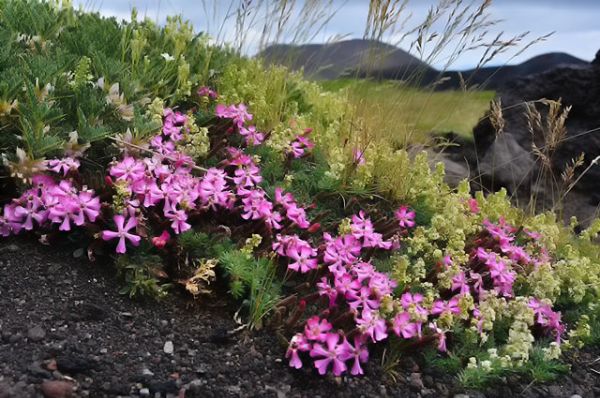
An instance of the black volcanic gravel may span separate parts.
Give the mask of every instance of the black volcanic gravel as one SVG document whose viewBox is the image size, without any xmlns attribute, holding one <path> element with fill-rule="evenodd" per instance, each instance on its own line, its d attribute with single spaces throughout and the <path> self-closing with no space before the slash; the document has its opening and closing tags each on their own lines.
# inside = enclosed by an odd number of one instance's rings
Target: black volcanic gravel
<svg viewBox="0 0 600 398">
<path fill-rule="evenodd" d="M 135 301 L 119 294 L 120 283 L 110 266 L 89 263 L 85 258 L 75 259 L 70 252 L 43 246 L 36 242 L 17 239 L 0 241 L 0 398 L 45 397 L 139 397 L 335 397 L 452 397 L 462 393 L 472 397 L 570 397 L 577 394 L 583 397 L 600 396 L 600 363 L 592 363 L 598 356 L 588 352 L 579 353 L 573 359 L 572 374 L 550 385 L 528 385 L 509 379 L 484 393 L 462 391 L 452 376 L 427 373 L 409 359 L 403 364 L 394 381 L 379 371 L 380 355 L 374 354 L 364 377 L 320 377 L 311 369 L 291 370 L 283 357 L 285 349 L 271 330 L 231 334 L 238 326 L 233 319 L 235 304 L 226 297 L 194 300 L 176 292 L 163 301 Z"/>
</svg>

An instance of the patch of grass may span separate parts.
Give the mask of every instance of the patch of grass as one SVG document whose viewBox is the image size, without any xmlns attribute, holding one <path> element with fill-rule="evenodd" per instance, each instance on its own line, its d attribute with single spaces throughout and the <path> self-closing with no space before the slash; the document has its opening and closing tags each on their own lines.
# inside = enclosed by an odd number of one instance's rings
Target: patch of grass
<svg viewBox="0 0 600 398">
<path fill-rule="evenodd" d="M 356 108 L 357 117 L 364 123 L 364 127 L 370 131 L 375 131 L 398 147 L 403 147 L 412 143 L 427 143 L 430 132 L 453 132 L 468 138 L 472 137 L 472 129 L 489 108 L 489 104 L 496 94 L 492 91 L 434 91 L 408 87 L 398 82 L 388 81 L 377 82 L 368 80 L 341 79 L 320 83 L 324 89 L 333 92 L 346 90 L 351 104 Z"/>
</svg>

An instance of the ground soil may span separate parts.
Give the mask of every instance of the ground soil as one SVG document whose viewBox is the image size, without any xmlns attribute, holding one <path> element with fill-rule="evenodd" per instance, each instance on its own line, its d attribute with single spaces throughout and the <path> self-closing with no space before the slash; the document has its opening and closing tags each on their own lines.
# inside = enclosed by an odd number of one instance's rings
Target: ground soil
<svg viewBox="0 0 600 398">
<path fill-rule="evenodd" d="M 283 356 L 285 349 L 270 330 L 232 333 L 239 325 L 234 322 L 235 303 L 223 295 L 196 301 L 177 291 L 159 303 L 134 301 L 118 293 L 121 284 L 110 266 L 91 263 L 84 257 L 76 259 L 70 251 L 47 247 L 30 240 L 0 240 L 0 397 L 114 397 L 293 397 L 455 397 L 465 394 L 471 397 L 570 397 L 575 394 L 585 397 L 600 396 L 600 362 L 595 363 L 598 352 L 582 352 L 572 356 L 572 374 L 548 385 L 530 385 L 519 380 L 509 379 L 484 392 L 464 391 L 456 382 L 455 376 L 430 373 L 409 359 L 403 361 L 394 380 L 380 370 L 380 354 L 375 353 L 363 377 L 345 378 L 320 377 L 311 369 L 294 370 L 289 368 Z M 65 390 L 56 389 L 58 380 L 67 381 Z"/>
</svg>

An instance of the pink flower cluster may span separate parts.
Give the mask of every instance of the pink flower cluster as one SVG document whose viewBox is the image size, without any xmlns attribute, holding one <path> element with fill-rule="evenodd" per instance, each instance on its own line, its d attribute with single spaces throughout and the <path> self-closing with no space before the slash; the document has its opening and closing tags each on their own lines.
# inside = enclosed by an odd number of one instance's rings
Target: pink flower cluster
<svg viewBox="0 0 600 398">
<path fill-rule="evenodd" d="M 218 93 L 210 88 L 211 87 L 203 86 L 197 90 L 198 97 L 205 97 L 209 99 L 214 100 L 218 98 Z"/>
<path fill-rule="evenodd" d="M 420 304 L 424 298 L 418 294 L 405 293 L 402 297 L 403 310 L 392 319 L 388 319 L 381 311 L 385 298 L 391 299 L 396 283 L 385 274 L 377 271 L 371 263 L 361 259 L 361 252 L 376 249 L 389 250 L 396 247 L 392 242 L 384 240 L 382 234 L 375 231 L 374 224 L 361 210 L 358 215 L 352 217 L 350 234 L 334 237 L 328 233 L 323 234 L 323 243 L 318 249 L 312 248 L 308 242 L 295 236 L 278 236 L 273 248 L 279 255 L 290 257 L 296 261 L 287 266 L 292 269 L 300 268 L 296 258 L 300 257 L 302 262 L 310 264 L 305 270 L 316 269 L 321 261 L 327 268 L 328 272 L 317 284 L 319 295 L 327 299 L 329 314 L 349 314 L 352 319 L 351 325 L 340 325 L 335 332 L 332 323 L 316 316 L 307 320 L 304 331 L 295 335 L 291 340 L 287 353 L 291 366 L 295 368 L 303 367 L 300 353 L 305 352 L 314 360 L 314 365 L 320 374 L 325 374 L 330 368 L 334 375 L 339 376 L 348 370 L 347 361 L 353 361 L 350 371 L 352 375 L 364 374 L 361 364 L 368 360 L 368 342 L 375 343 L 385 340 L 392 331 L 400 338 L 409 339 L 422 336 L 422 324 L 429 314 Z M 445 333 L 436 328 L 432 332 L 441 339 L 440 348 L 445 350 Z M 433 322 L 430 327 L 436 327 Z M 347 334 L 344 330 L 351 330 Z M 348 337 L 352 337 L 352 344 Z"/>
<path fill-rule="evenodd" d="M 69 157 L 61 159 L 53 159 L 46 161 L 46 168 L 52 171 L 57 174 L 62 174 L 63 177 L 66 177 L 69 172 L 78 170 L 80 166 L 80 162 L 76 159 Z"/>
<path fill-rule="evenodd" d="M 313 141 L 308 137 L 312 130 L 313 129 L 306 129 L 303 134 L 297 135 L 291 143 L 288 149 L 288 153 L 294 158 L 301 158 L 311 150 L 313 149 L 315 145 Z"/>
<path fill-rule="evenodd" d="M 137 225 L 140 217 L 150 211 L 158 212 L 161 217 L 170 221 L 170 228 L 176 236 L 192 228 L 189 218 L 192 213 L 223 209 L 230 211 L 239 210 L 241 219 L 251 221 L 263 221 L 270 230 L 283 229 L 285 220 L 292 226 L 306 229 L 310 226 L 305 209 L 297 204 L 293 196 L 280 189 L 276 189 L 274 202 L 270 201 L 264 191 L 259 185 L 262 181 L 260 169 L 250 156 L 241 149 L 231 147 L 227 148 L 228 157 L 221 166 L 208 169 L 201 178 L 191 174 L 195 164 L 191 158 L 178 150 L 176 146 L 186 132 L 187 116 L 167 108 L 163 111 L 164 117 L 162 132 L 151 140 L 150 146 L 155 152 L 153 156 L 140 159 L 127 155 L 109 168 L 109 174 L 127 195 L 121 215 L 129 220 L 115 218 L 116 231 L 105 230 L 102 236 L 105 241 L 119 238 L 118 253 L 125 253 L 127 241 L 137 244 L 127 233 Z M 245 128 L 244 123 L 252 118 L 244 104 L 227 106 L 217 106 L 217 116 L 231 118 L 240 131 L 255 131 L 253 127 Z M 298 271 L 306 272 L 313 267 L 304 250 L 293 250 L 289 252 L 296 261 Z M 162 240 L 156 240 L 162 247 L 167 243 Z M 252 141 L 259 144 L 263 139 Z"/>
<path fill-rule="evenodd" d="M 218 104 L 215 109 L 215 113 L 217 117 L 231 119 L 235 127 L 237 127 L 239 133 L 244 139 L 247 146 L 256 146 L 262 144 L 264 141 L 265 137 L 263 133 L 257 131 L 256 126 L 245 126 L 246 122 L 253 119 L 253 115 L 247 112 L 247 107 L 243 104 L 226 106 L 222 104 Z"/>
<path fill-rule="evenodd" d="M 553 311 L 550 305 L 544 303 L 532 297 L 529 302 L 529 306 L 534 312 L 536 323 L 554 335 L 557 343 L 561 343 L 561 337 L 566 329 L 565 325 L 561 321 L 561 313 Z"/>
<path fill-rule="evenodd" d="M 20 197 L 15 199 L 10 203 L 4 206 L 3 213 L 0 217 L 0 235 L 5 237 L 25 231 L 30 231 L 36 227 L 47 227 L 53 224 L 57 224 L 60 231 L 70 231 L 74 226 L 82 226 L 87 222 L 95 222 L 100 213 L 100 201 L 93 191 L 85 188 L 77 189 L 70 180 L 63 180 L 58 183 L 50 176 L 41 174 L 33 177 L 33 187 L 23 193 Z M 68 164 L 71 162 L 62 162 Z"/>
<path fill-rule="evenodd" d="M 547 251 L 537 242 L 538 234 L 525 230 L 521 231 L 507 224 L 505 220 L 501 218 L 497 224 L 484 220 L 484 234 L 475 241 L 476 245 L 471 254 L 469 262 L 462 267 L 459 273 L 452 278 L 451 291 L 455 296 L 445 303 L 435 302 L 431 310 L 431 314 L 441 314 L 445 312 L 455 314 L 460 313 L 459 303 L 460 297 L 469 294 L 476 298 L 473 314 L 481 334 L 483 321 L 478 306 L 479 302 L 490 294 L 510 298 L 514 297 L 513 286 L 517 276 L 517 270 L 524 273 L 529 269 L 535 269 L 540 263 L 549 261 Z M 552 311 L 550 306 L 542 303 L 535 299 L 531 299 L 530 306 L 536 314 L 537 323 L 555 335 L 559 341 L 565 329 L 560 320 L 560 313 Z M 446 258 L 443 266 L 448 267 L 453 265 L 452 259 Z"/>
<path fill-rule="evenodd" d="M 304 333 L 300 333 L 292 337 L 286 356 L 290 361 L 290 366 L 298 369 L 302 367 L 302 362 L 298 352 L 308 352 L 311 358 L 314 358 L 315 367 L 321 375 L 326 374 L 330 366 L 334 375 L 339 376 L 348 370 L 346 363 L 348 361 L 352 361 L 352 365 L 350 371 L 351 375 L 362 375 L 364 372 L 360 364 L 368 362 L 369 354 L 363 335 L 356 335 L 351 344 L 346 337 L 341 337 L 340 334 L 331 332 L 332 326 L 327 320 L 315 316 L 307 320 Z"/>
</svg>

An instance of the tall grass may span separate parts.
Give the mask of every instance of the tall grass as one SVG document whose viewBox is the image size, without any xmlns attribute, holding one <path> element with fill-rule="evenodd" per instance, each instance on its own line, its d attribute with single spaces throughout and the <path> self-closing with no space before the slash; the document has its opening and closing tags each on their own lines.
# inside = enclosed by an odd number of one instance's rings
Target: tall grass
<svg viewBox="0 0 600 398">
<path fill-rule="evenodd" d="M 453 132 L 467 139 L 472 139 L 472 129 L 489 108 L 489 104 L 495 95 L 493 91 L 476 90 L 468 91 L 449 90 L 430 93 L 421 89 L 407 86 L 401 83 L 391 81 L 379 82 L 367 80 L 341 79 L 319 83 L 328 91 L 347 91 L 349 100 L 357 106 L 353 111 L 374 134 L 377 140 L 387 140 L 395 147 L 400 148 L 415 144 L 428 144 L 433 133 Z"/>
<path fill-rule="evenodd" d="M 478 54 L 477 68 L 485 66 L 502 54 L 512 53 L 514 57 L 545 37 L 529 39 L 528 32 L 507 37 L 502 33 L 493 35 L 491 31 L 500 29 L 501 22 L 490 15 L 491 0 L 465 2 L 461 0 L 441 0 L 431 6 L 423 19 L 418 19 L 409 11 L 414 3 L 409 0 L 370 0 L 365 22 L 363 38 L 371 41 L 372 48 L 362 53 L 359 65 L 349 76 L 356 78 L 374 69 L 391 54 L 377 44 L 382 41 L 398 46 L 406 50 L 423 63 L 441 65 L 438 78 L 462 57 L 471 53 Z M 465 136 L 477 120 L 474 113 L 485 112 L 479 101 L 491 97 L 489 92 L 480 93 L 480 87 L 472 87 L 469 81 L 461 81 L 461 92 L 438 94 L 434 91 L 439 81 L 435 76 L 429 86 L 417 90 L 409 87 L 422 85 L 428 71 L 423 68 L 412 67 L 405 69 L 400 68 L 395 78 L 407 87 L 395 90 L 384 85 L 352 85 L 343 83 L 349 90 L 349 103 L 346 109 L 346 118 L 354 121 L 351 125 L 353 130 L 360 125 L 361 141 L 368 143 L 391 139 L 393 146 L 404 147 L 427 141 L 427 130 L 452 130 Z M 312 42 L 335 16 L 337 11 L 332 0 L 309 0 L 302 2 L 291 0 L 258 1 L 236 0 L 229 2 L 231 9 L 221 26 L 235 21 L 235 47 L 240 53 L 249 52 L 243 48 L 253 42 L 254 50 L 262 50 L 270 45 L 283 42 L 298 45 Z M 279 62 L 291 67 L 312 61 L 296 59 L 306 55 L 291 49 Z M 457 116 L 459 109 L 468 115 L 462 123 Z M 346 36 L 342 34 L 329 40 L 335 41 Z M 326 83 L 328 89 L 336 83 Z M 345 2 L 336 3 L 343 7 Z"/>
</svg>

